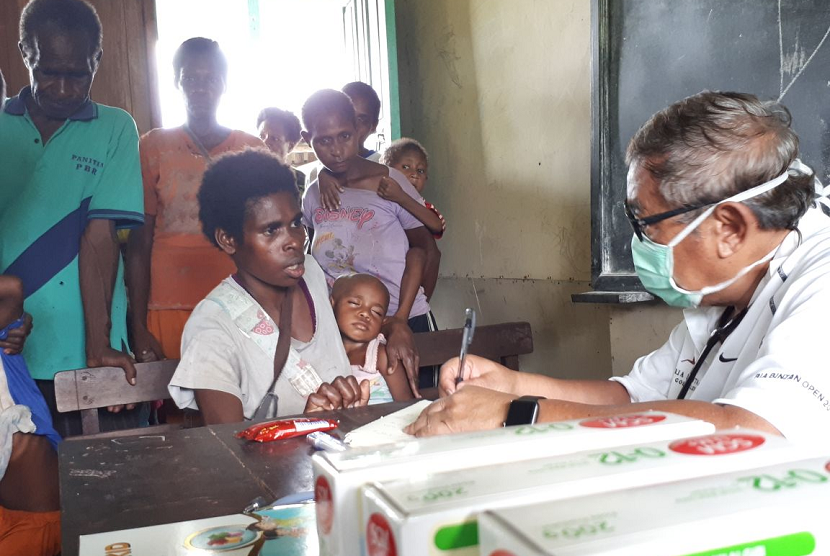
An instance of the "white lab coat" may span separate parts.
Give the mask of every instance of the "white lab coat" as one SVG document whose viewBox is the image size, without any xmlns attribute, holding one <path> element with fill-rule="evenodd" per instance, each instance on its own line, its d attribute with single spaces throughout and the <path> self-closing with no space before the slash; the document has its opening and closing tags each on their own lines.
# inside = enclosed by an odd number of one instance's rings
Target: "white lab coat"
<svg viewBox="0 0 830 556">
<path fill-rule="evenodd" d="M 791 441 L 802 443 L 822 443 L 830 447 L 830 291 L 830 217 L 813 207 L 802 219 L 796 231 L 791 232 L 784 240 L 770 263 L 769 270 L 757 288 L 746 316 L 724 343 L 715 347 L 704 362 L 686 398 L 741 407 L 766 419 Z M 684 310 L 684 321 L 677 326 L 663 346 L 636 361 L 629 376 L 611 378 L 625 385 L 633 402 L 646 402 L 676 398 L 723 311 L 722 306 Z"/>
</svg>

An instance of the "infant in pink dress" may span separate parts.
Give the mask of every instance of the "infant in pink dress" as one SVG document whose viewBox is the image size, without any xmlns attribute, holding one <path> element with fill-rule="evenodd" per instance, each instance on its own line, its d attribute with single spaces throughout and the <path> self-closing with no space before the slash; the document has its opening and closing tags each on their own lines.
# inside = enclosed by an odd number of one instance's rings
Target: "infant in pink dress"
<svg viewBox="0 0 830 556">
<path fill-rule="evenodd" d="M 385 320 L 389 302 L 389 293 L 383 283 L 377 278 L 369 274 L 353 274 L 340 277 L 334 283 L 331 293 L 332 307 L 351 366 L 353 376 L 360 382 L 367 380 L 370 385 L 370 404 L 374 404 L 411 399 L 414 397 L 409 386 L 405 373 L 402 369 L 393 374 L 388 374 L 388 362 L 385 345 L 386 341 L 381 331 Z"/>
</svg>

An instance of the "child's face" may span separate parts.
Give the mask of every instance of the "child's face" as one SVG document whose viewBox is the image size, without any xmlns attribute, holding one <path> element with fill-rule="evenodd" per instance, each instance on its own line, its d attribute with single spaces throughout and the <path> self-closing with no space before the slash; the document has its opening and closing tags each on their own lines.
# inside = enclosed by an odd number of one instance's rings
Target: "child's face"
<svg viewBox="0 0 830 556">
<path fill-rule="evenodd" d="M 290 153 L 295 145 L 287 140 L 285 131 L 282 125 L 277 122 L 270 121 L 266 119 L 259 127 L 259 136 L 271 152 L 284 164 L 286 158 Z"/>
<path fill-rule="evenodd" d="M 310 135 L 310 143 L 319 161 L 331 172 L 336 175 L 344 174 L 348 169 L 352 160 L 358 155 L 358 139 L 354 121 L 349 120 L 345 115 L 335 111 L 331 113 L 318 116 L 312 123 L 312 129 L 308 130 L 307 139 Z"/>
<path fill-rule="evenodd" d="M 358 137 L 358 146 L 363 147 L 366 140 L 370 135 L 376 131 L 378 123 L 375 119 L 370 107 L 370 103 L 366 99 L 361 96 L 356 96 L 351 99 L 356 113 L 356 129 Z"/>
<path fill-rule="evenodd" d="M 416 152 L 407 151 L 394 163 L 389 166 L 396 169 L 403 173 L 419 193 L 422 193 L 428 178 L 428 168 L 427 163 L 423 156 Z"/>
<path fill-rule="evenodd" d="M 234 240 L 233 252 L 229 253 L 233 259 L 239 272 L 247 278 L 272 286 L 284 288 L 295 286 L 304 274 L 304 254 L 303 249 L 306 237 L 305 229 L 302 224 L 302 214 L 296 197 L 292 193 L 284 192 L 269 195 L 255 200 L 246 212 L 243 224 L 243 236 L 241 241 Z"/>
<path fill-rule="evenodd" d="M 336 320 L 342 336 L 359 343 L 366 343 L 376 338 L 380 332 L 388 307 L 388 295 L 380 282 L 365 280 L 360 280 L 351 284 L 338 293 L 337 297 L 332 299 L 332 304 Z"/>
</svg>

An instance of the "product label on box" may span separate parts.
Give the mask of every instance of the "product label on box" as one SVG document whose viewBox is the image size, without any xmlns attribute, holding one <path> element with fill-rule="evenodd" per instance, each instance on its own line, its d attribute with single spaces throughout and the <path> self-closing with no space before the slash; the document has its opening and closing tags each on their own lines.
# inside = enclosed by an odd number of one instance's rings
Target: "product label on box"
<svg viewBox="0 0 830 556">
<path fill-rule="evenodd" d="M 329 534 L 332 527 L 334 509 L 332 499 L 332 492 L 328 481 L 325 476 L 320 475 L 315 482 L 315 491 L 316 513 L 317 521 L 319 528 L 323 534 Z"/>
<path fill-rule="evenodd" d="M 658 459 L 666 457 L 666 452 L 657 448 L 645 446 L 645 447 L 632 448 L 625 450 L 614 450 L 593 455 L 595 456 L 600 464 L 614 466 L 627 463 L 634 463 L 646 459 Z"/>
<path fill-rule="evenodd" d="M 424 490 L 415 490 L 410 494 L 407 495 L 407 499 L 411 502 L 429 503 L 446 501 L 455 498 L 467 495 L 470 487 L 475 485 L 476 482 L 468 481 L 436 487 L 432 487 Z"/>
<path fill-rule="evenodd" d="M 751 450 L 760 446 L 766 441 L 761 435 L 729 433 L 731 434 L 712 435 L 676 441 L 668 446 L 674 452 L 690 455 L 712 456 L 730 454 Z"/>
<path fill-rule="evenodd" d="M 656 414 L 657 415 L 647 414 L 635 414 L 631 415 L 616 416 L 587 420 L 579 422 L 579 426 L 591 428 L 604 428 L 611 429 L 636 427 L 654 424 L 665 420 L 667 416 Z"/>
<path fill-rule="evenodd" d="M 368 520 L 366 530 L 366 543 L 368 556 L 397 556 L 395 540 L 388 522 L 382 514 L 377 513 L 373 513 Z"/>
<path fill-rule="evenodd" d="M 562 503 L 554 501 L 502 509 L 494 508 L 482 517 L 482 556 L 497 556 L 498 550 L 519 553 L 519 547 L 533 541 L 545 554 L 559 554 L 560 550 L 569 554 L 662 554 L 668 556 L 803 556 L 830 553 L 822 548 L 827 532 L 826 506 L 830 495 L 830 462 L 826 456 L 754 468 L 745 468 L 725 474 L 669 482 L 620 491 L 594 494 Z M 774 455 L 772 450 L 788 447 L 783 439 L 748 430 L 733 430 L 712 434 L 708 443 L 696 438 L 666 442 L 673 447 L 665 450 L 667 458 L 685 457 L 694 465 L 719 466 L 729 458 L 709 457 L 733 452 L 734 461 L 755 461 Z M 670 530 L 680 535 L 688 535 L 688 544 L 664 535 Z M 631 457 L 638 449 L 634 447 L 618 448 L 620 454 Z M 659 549 L 654 543 L 655 538 L 661 538 Z"/>
<path fill-rule="evenodd" d="M 552 524 L 544 527 L 542 533 L 544 538 L 549 539 L 574 541 L 583 540 L 603 534 L 613 532 L 615 529 L 611 522 L 617 515 L 613 513 L 600 514 L 580 519 Z"/>
<path fill-rule="evenodd" d="M 784 489 L 795 488 L 802 485 L 809 484 L 825 483 L 829 480 L 826 476 L 812 470 L 802 469 L 794 469 L 786 472 L 784 475 L 774 476 L 770 474 L 763 474 L 740 478 L 739 482 L 750 484 L 754 490 L 765 492 L 775 492 Z"/>
</svg>

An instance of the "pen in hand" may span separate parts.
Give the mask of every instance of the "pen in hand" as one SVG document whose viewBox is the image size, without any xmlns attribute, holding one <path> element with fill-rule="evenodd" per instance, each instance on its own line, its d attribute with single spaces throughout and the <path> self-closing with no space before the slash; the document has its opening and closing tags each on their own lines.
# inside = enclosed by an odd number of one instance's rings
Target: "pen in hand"
<svg viewBox="0 0 830 556">
<path fill-rule="evenodd" d="M 459 359 L 459 367 L 455 383 L 457 385 L 463 381 L 463 372 L 466 356 L 470 345 L 473 339 L 476 323 L 476 312 L 471 308 L 467 308 L 465 312 L 465 322 L 462 335 L 462 341 Z"/>
</svg>

